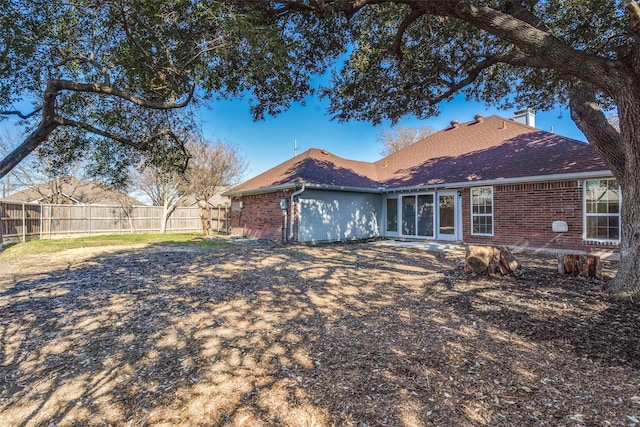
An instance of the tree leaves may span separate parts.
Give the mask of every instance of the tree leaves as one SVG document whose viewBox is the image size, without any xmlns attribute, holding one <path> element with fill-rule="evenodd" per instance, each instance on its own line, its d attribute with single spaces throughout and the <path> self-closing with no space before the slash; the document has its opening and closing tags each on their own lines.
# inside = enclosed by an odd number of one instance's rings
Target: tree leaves
<svg viewBox="0 0 640 427">
<path fill-rule="evenodd" d="M 35 129 L 11 155 L 0 163 L 0 175 L 4 175 L 23 158 L 46 141 L 51 142 L 48 152 L 62 159 L 82 156 L 93 159 L 93 170 L 99 174 L 112 174 L 113 183 L 122 182 L 121 173 L 140 155 L 148 152 L 153 163 L 184 164 L 185 156 L 178 160 L 182 145 L 168 142 L 167 137 L 176 131 L 175 125 L 190 114 L 167 111 L 179 108 L 198 98 L 236 96 L 253 93 L 252 112 L 256 118 L 278 113 L 311 92 L 310 76 L 326 68 L 329 58 L 344 50 L 344 45 L 324 42 L 312 43 L 287 26 L 279 27 L 268 14 L 260 14 L 240 2 L 171 0 L 63 3 L 38 0 L 24 4 L 14 0 L 2 0 L 7 12 L 0 20 L 9 31 L 0 36 L 0 54 L 4 60 L 0 69 L 0 112 L 14 111 L 13 102 L 27 97 L 42 105 L 42 111 L 27 122 L 28 129 Z M 291 21 L 311 22 L 313 27 L 329 31 L 334 25 L 318 18 L 298 17 Z M 53 132 L 57 127 L 76 128 L 58 135 L 73 135 L 73 143 L 60 141 Z M 148 110 L 166 110 L 161 113 Z"/>
</svg>

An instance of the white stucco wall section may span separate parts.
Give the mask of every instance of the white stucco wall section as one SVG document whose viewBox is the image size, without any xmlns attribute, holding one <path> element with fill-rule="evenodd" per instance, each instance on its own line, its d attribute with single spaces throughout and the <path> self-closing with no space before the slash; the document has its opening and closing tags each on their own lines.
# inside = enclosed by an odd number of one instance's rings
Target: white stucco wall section
<svg viewBox="0 0 640 427">
<path fill-rule="evenodd" d="M 298 242 L 321 241 L 335 241 L 376 237 L 380 235 L 379 226 L 381 215 L 381 199 L 380 195 L 368 193 L 359 193 L 332 191 L 324 191 L 308 190 L 300 195 L 299 204 Z"/>
</svg>

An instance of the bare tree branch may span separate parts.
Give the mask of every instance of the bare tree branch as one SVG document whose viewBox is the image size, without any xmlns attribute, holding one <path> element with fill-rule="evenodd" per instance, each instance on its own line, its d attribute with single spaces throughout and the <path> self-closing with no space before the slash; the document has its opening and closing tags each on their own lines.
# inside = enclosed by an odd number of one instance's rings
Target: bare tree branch
<svg viewBox="0 0 640 427">
<path fill-rule="evenodd" d="M 612 60 L 574 48 L 547 31 L 538 18 L 526 10 L 518 9 L 517 17 L 488 6 L 479 5 L 471 1 L 433 0 L 399 0 L 395 1 L 359 0 L 329 0 L 306 2 L 300 1 L 286 1 L 280 10 L 285 14 L 289 11 L 312 11 L 321 16 L 328 12 L 339 12 L 352 13 L 369 4 L 391 3 L 404 4 L 422 14 L 456 18 L 512 44 L 530 56 L 539 58 L 540 63 L 544 63 L 544 68 L 554 69 L 568 76 L 576 77 L 591 83 L 612 97 L 621 89 L 615 82 L 624 79 L 625 70 L 620 69 L 621 65 Z M 625 5 L 635 10 L 637 0 L 625 0 Z M 616 78 L 602 80 L 594 76 L 616 74 Z M 263 0 L 256 0 L 264 4 L 271 3 Z"/>
<path fill-rule="evenodd" d="M 183 146 L 182 142 L 180 139 L 172 130 L 168 129 L 163 130 L 151 136 L 140 142 L 136 142 L 130 139 L 95 127 L 89 124 L 68 119 L 62 117 L 58 117 L 54 120 L 61 126 L 68 126 L 78 128 L 96 135 L 113 140 L 123 145 L 142 151 L 149 149 L 152 142 L 166 136 L 176 141 L 179 146 Z M 187 152 L 183 147 L 183 152 Z"/>
<path fill-rule="evenodd" d="M 402 61 L 403 57 L 402 50 L 401 51 L 402 43 L 402 39 L 407 28 L 421 16 L 423 15 L 420 11 L 412 10 L 403 20 L 400 24 L 396 32 L 396 35 L 391 49 L 394 53 L 398 61 Z"/>
<path fill-rule="evenodd" d="M 52 131 L 60 125 L 58 123 L 49 121 L 43 121 L 25 140 L 8 155 L 4 159 L 0 160 L 0 179 L 6 175 L 17 165 L 40 145 Z"/>
<path fill-rule="evenodd" d="M 16 115 L 20 118 L 24 120 L 25 120 L 40 112 L 43 108 L 38 108 L 36 109 L 30 113 L 26 114 L 26 115 L 19 111 L 15 110 L 0 111 L 0 115 Z"/>
<path fill-rule="evenodd" d="M 159 102 L 142 99 L 125 91 L 123 91 L 113 86 L 97 83 L 82 83 L 65 80 L 55 80 L 50 83 L 56 91 L 66 90 L 78 92 L 93 93 L 114 96 L 130 102 L 137 106 L 154 109 L 178 109 L 187 106 L 193 97 L 195 89 L 195 84 L 192 84 L 186 98 L 181 102 Z"/>
<path fill-rule="evenodd" d="M 484 70 L 500 62 L 504 62 L 501 57 L 495 56 L 486 59 L 482 61 L 468 72 L 466 77 L 456 82 L 447 82 L 438 78 L 438 82 L 448 87 L 448 89 L 438 95 L 434 98 L 429 98 L 429 101 L 435 104 L 452 96 L 457 92 L 475 81 Z M 417 86 L 421 88 L 428 85 L 434 81 L 430 80 L 429 81 L 416 83 L 409 83 L 404 87 L 413 93 L 414 96 L 420 97 L 420 99 L 426 99 L 422 91 L 422 90 L 411 89 L 410 86 Z"/>
<path fill-rule="evenodd" d="M 94 67 L 103 77 L 103 84 L 109 86 L 111 85 L 110 73 L 108 67 L 104 66 L 94 59 L 80 55 L 76 56 L 70 57 L 58 63 L 53 65 L 52 68 L 59 68 L 67 66 L 70 62 L 81 62 L 86 63 Z"/>
</svg>

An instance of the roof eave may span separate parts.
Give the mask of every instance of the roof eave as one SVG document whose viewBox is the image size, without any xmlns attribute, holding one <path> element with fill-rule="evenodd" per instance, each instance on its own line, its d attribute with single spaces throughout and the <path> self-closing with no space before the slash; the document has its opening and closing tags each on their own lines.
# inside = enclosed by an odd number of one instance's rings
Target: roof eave
<svg viewBox="0 0 640 427">
<path fill-rule="evenodd" d="M 241 196 L 262 194 L 269 193 L 277 191 L 281 191 L 298 188 L 303 184 L 301 183 L 289 183 L 264 187 L 252 189 L 235 191 L 231 190 L 220 194 L 225 197 L 237 197 Z"/>
<path fill-rule="evenodd" d="M 385 188 L 384 193 L 412 191 L 419 189 L 456 188 L 474 187 L 496 185 L 503 185 L 519 183 L 528 183 L 558 181 L 576 180 L 605 177 L 614 177 L 610 170 L 602 170 L 600 171 L 581 172 L 562 174 L 558 174 L 534 176 L 509 178 L 500 178 L 488 180 L 483 180 L 456 182 L 450 183 L 445 182 L 441 183 L 403 187 L 391 188 Z"/>
<path fill-rule="evenodd" d="M 262 194 L 300 188 L 304 185 L 305 189 L 318 189 L 336 191 L 374 193 L 379 193 L 384 189 L 381 187 L 373 188 L 369 187 L 347 186 L 342 185 L 324 184 L 300 182 L 300 183 L 279 185 L 247 190 L 233 191 L 222 193 L 222 196 L 229 197 L 237 197 L 251 195 Z"/>
<path fill-rule="evenodd" d="M 344 186 L 339 185 L 323 184 L 313 184 L 305 183 L 305 189 L 319 189 L 336 191 L 353 192 L 376 193 L 381 193 L 383 187 L 372 188 L 370 187 Z"/>
<path fill-rule="evenodd" d="M 352 192 L 375 193 L 387 193 L 413 191 L 424 189 L 451 188 L 459 188 L 522 183 L 544 182 L 605 177 L 611 177 L 614 175 L 608 170 L 602 170 L 598 171 L 582 172 L 562 174 L 557 174 L 508 178 L 501 178 L 486 180 L 467 181 L 448 183 L 446 182 L 413 186 L 389 188 L 385 188 L 381 186 L 377 188 L 311 183 L 291 183 L 246 190 L 222 192 L 222 196 L 229 197 L 236 197 L 269 193 L 277 191 L 282 191 L 300 188 L 304 185 L 306 189 L 318 189 L 336 191 Z"/>
</svg>

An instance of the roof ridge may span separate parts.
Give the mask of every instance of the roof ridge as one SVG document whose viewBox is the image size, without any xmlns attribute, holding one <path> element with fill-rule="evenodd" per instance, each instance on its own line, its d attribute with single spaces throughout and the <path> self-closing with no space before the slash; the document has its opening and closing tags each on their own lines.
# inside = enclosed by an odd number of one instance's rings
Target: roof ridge
<svg viewBox="0 0 640 427">
<path fill-rule="evenodd" d="M 301 173 L 298 175 L 305 176 L 306 173 L 309 166 L 309 162 L 305 160 L 314 158 L 311 155 L 312 151 L 316 151 L 318 150 L 314 148 L 310 148 L 310 149 L 301 154 L 307 154 L 301 161 L 303 164 L 303 168 L 301 169 Z M 295 180 L 299 182 L 301 181 L 304 182 L 304 178 L 302 180 L 300 176 Z"/>
</svg>

